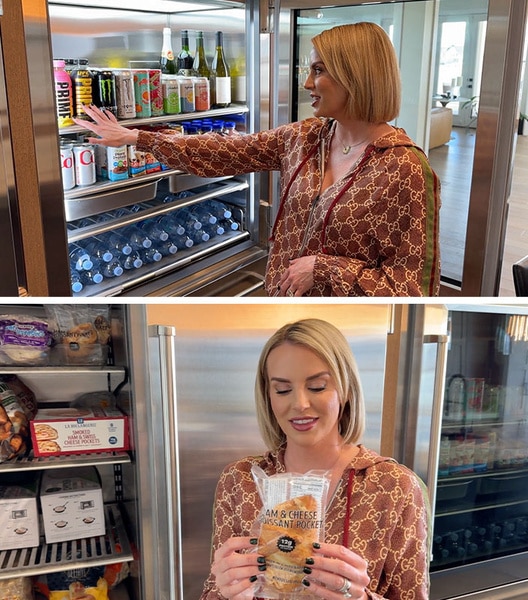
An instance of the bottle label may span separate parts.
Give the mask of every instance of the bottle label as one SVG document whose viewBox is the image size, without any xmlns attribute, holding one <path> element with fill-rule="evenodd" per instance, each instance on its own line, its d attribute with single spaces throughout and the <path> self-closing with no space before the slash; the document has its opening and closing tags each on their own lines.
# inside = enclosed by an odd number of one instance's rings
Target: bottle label
<svg viewBox="0 0 528 600">
<path fill-rule="evenodd" d="M 231 77 L 216 77 L 215 83 L 216 97 L 216 104 L 231 104 Z"/>
</svg>

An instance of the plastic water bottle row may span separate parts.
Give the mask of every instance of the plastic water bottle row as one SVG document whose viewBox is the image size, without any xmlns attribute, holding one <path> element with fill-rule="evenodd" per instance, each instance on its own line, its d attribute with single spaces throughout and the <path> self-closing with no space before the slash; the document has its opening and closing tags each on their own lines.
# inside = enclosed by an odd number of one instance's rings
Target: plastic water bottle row
<svg viewBox="0 0 528 600">
<path fill-rule="evenodd" d="M 211 200 L 194 206 L 178 209 L 167 215 L 154 217 L 96 236 L 69 245 L 69 251 L 72 291 L 77 294 L 87 285 L 99 284 L 106 278 L 120 277 L 125 272 L 140 268 L 146 264 L 158 262 L 164 257 L 169 257 L 179 251 L 207 241 L 214 237 L 223 235 L 228 231 L 237 231 L 241 225 L 232 218 L 232 213 L 228 206 L 215 200 Z M 95 218 L 79 220 L 77 227 L 85 227 L 98 222 Z M 116 213 L 126 210 L 128 215 L 135 210 L 127 209 L 117 209 Z"/>
</svg>

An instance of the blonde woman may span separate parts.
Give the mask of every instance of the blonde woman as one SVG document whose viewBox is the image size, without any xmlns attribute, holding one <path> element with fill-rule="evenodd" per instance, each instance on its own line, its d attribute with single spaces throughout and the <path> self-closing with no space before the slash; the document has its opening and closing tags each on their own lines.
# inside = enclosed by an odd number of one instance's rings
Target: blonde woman
<svg viewBox="0 0 528 600">
<path fill-rule="evenodd" d="M 258 575 L 266 569 L 266 558 L 251 550 L 257 541 L 251 535 L 262 505 L 251 471 L 257 465 L 269 476 L 284 472 L 305 473 L 313 469 L 327 471 L 331 480 L 325 517 L 324 543 L 314 545 L 313 554 L 306 559 L 303 593 L 299 597 L 333 600 L 428 600 L 428 509 L 419 480 L 409 469 L 360 445 L 365 417 L 362 391 L 355 361 L 344 335 L 330 323 L 316 319 L 306 319 L 282 327 L 269 340 L 262 351 L 258 367 L 255 388 L 257 416 L 262 436 L 270 451 L 262 456 L 246 457 L 226 467 L 219 480 L 215 496 L 212 545 L 214 556 L 210 575 L 205 584 L 201 600 L 248 600 L 253 598 Z"/>
<path fill-rule="evenodd" d="M 206 177 L 275 170 L 281 173 L 281 200 L 273 229 L 266 275 L 266 291 L 271 296 L 433 296 L 439 292 L 439 231 L 440 185 L 424 154 L 402 130 L 389 124 L 399 113 L 401 88 L 397 59 L 390 39 L 382 28 L 372 23 L 358 23 L 336 27 L 314 36 L 310 62 L 310 71 L 304 86 L 310 96 L 315 117 L 267 131 L 238 136 L 204 135 L 178 136 L 122 128 L 113 116 L 89 106 L 85 111 L 95 122 L 77 121 L 100 136 L 88 141 L 113 146 L 133 143 L 139 150 L 150 151 L 166 165 Z"/>
</svg>

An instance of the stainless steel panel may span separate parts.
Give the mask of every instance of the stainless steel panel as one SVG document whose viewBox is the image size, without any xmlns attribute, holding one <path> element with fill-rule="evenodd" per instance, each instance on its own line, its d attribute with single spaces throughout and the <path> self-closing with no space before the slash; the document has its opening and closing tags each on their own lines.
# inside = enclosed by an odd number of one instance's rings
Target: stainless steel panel
<svg viewBox="0 0 528 600">
<path fill-rule="evenodd" d="M 0 254 L 2 258 L 0 269 L 0 296 L 18 296 L 18 282 L 16 265 L 15 242 L 13 228 L 15 224 L 13 210 L 16 206 L 16 192 L 12 159 L 11 138 L 8 119 L 6 89 L 3 63 L 0 59 L 0 188 Z M 0 58 L 3 54 L 2 49 L 2 39 L 0 35 Z M 0 18 L 2 14 L 2 8 L 0 4 Z M 2 23 L 0 19 L 0 34 Z"/>
</svg>

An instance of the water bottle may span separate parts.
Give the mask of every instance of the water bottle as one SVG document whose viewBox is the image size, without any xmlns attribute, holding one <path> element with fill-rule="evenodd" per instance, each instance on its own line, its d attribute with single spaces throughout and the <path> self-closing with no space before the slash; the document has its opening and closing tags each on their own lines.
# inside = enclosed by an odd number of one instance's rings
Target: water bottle
<svg viewBox="0 0 528 600">
<path fill-rule="evenodd" d="M 157 246 L 158 251 L 164 256 L 169 256 L 174 255 L 178 251 L 178 247 L 177 246 L 174 242 L 169 239 L 168 241 L 163 242 Z"/>
<path fill-rule="evenodd" d="M 110 262 L 114 257 L 112 251 L 108 248 L 103 240 L 96 237 L 93 237 L 88 240 L 84 247 L 89 254 L 96 259 L 102 261 L 106 263 Z"/>
<path fill-rule="evenodd" d="M 121 264 L 125 270 L 129 270 L 138 269 L 143 266 L 143 262 L 138 252 L 133 252 L 128 255 L 123 259 Z"/>
<path fill-rule="evenodd" d="M 84 285 L 89 285 L 98 284 L 102 282 L 104 277 L 101 271 L 96 264 L 90 270 L 86 270 L 81 272 L 81 280 Z"/>
<path fill-rule="evenodd" d="M 102 238 L 112 252 L 113 251 L 115 254 L 120 255 L 119 254 L 127 256 L 132 253 L 132 247 L 124 235 L 116 231 L 103 234 Z"/>
<path fill-rule="evenodd" d="M 178 222 L 183 226 L 188 234 L 193 230 L 197 230 L 202 228 L 202 223 L 193 215 L 190 212 L 187 208 L 179 210 L 175 212 L 175 217 Z"/>
<path fill-rule="evenodd" d="M 109 278 L 118 277 L 122 275 L 124 271 L 123 267 L 118 259 L 114 259 L 114 260 L 98 265 L 101 272 L 105 278 Z"/>
<path fill-rule="evenodd" d="M 195 244 L 197 244 L 208 241 L 210 238 L 209 234 L 203 229 L 199 229 L 201 230 L 194 230 L 189 233 L 189 237 L 192 239 Z"/>
<path fill-rule="evenodd" d="M 199 205 L 195 205 L 191 207 L 190 212 L 194 217 L 202 223 L 202 226 L 206 224 L 215 224 L 218 219 L 204 206 L 201 204 Z"/>
<path fill-rule="evenodd" d="M 240 224 L 236 221 L 231 218 L 227 219 L 222 219 L 220 222 L 226 231 L 231 230 L 231 231 L 235 231 L 239 229 L 240 228 Z"/>
<path fill-rule="evenodd" d="M 69 246 L 69 254 L 70 262 L 74 269 L 79 271 L 92 269 L 93 262 L 90 256 L 85 249 L 74 243 L 70 243 Z"/>
<path fill-rule="evenodd" d="M 144 231 L 151 240 L 158 240 L 163 242 L 169 239 L 169 233 L 162 227 L 160 223 L 153 219 L 148 219 L 139 223 L 138 222 L 138 227 Z"/>
<path fill-rule="evenodd" d="M 175 219 L 175 217 L 171 215 L 167 215 L 159 219 L 159 224 L 169 235 L 170 240 L 173 236 L 182 235 L 186 233 L 185 227 Z"/>
<path fill-rule="evenodd" d="M 210 238 L 217 236 L 222 235 L 226 232 L 224 228 L 221 224 L 217 223 L 215 224 L 206 224 L 203 226 L 203 230 L 208 234 Z"/>
<path fill-rule="evenodd" d="M 171 236 L 171 240 L 176 246 L 180 250 L 191 248 L 194 244 L 193 240 L 186 234 L 181 235 L 177 235 Z"/>
<path fill-rule="evenodd" d="M 141 260 L 145 263 L 152 263 L 160 261 L 163 255 L 154 247 L 144 249 L 139 252 Z"/>
<path fill-rule="evenodd" d="M 81 280 L 81 276 L 79 272 L 75 270 L 72 270 L 70 275 L 71 281 L 71 289 L 73 293 L 77 293 L 81 292 L 84 286 Z"/>
<path fill-rule="evenodd" d="M 123 234 L 129 241 L 133 249 L 137 249 L 137 250 L 150 248 L 152 245 L 152 241 L 145 233 L 142 229 L 134 225 L 124 228 Z"/>
<path fill-rule="evenodd" d="M 230 208 L 225 204 L 217 200 L 209 200 L 205 202 L 205 204 L 209 211 L 216 216 L 218 220 L 225 219 L 230 219 L 232 216 L 232 212 Z"/>
</svg>

